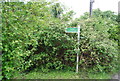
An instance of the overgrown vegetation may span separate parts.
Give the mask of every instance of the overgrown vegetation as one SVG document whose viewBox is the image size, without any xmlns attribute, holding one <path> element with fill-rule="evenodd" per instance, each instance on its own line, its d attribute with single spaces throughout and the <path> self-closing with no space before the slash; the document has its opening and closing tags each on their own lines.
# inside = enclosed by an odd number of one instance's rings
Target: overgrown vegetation
<svg viewBox="0 0 120 81">
<path fill-rule="evenodd" d="M 118 48 L 118 44 L 119 40 L 118 35 L 117 33 L 119 32 L 118 27 L 118 23 L 116 21 L 117 16 L 112 12 L 111 11 L 107 11 L 103 12 L 98 9 L 97 9 L 93 11 L 93 17 L 88 19 L 89 16 L 88 13 L 85 13 L 85 15 L 78 19 L 74 21 L 75 22 L 71 24 L 73 25 L 77 25 L 75 24 L 81 23 L 81 37 L 84 39 L 81 39 L 81 46 L 80 44 L 81 49 L 81 53 L 80 58 L 81 56 L 80 66 L 82 67 L 83 64 L 83 68 L 88 68 L 92 67 L 95 71 L 101 72 L 106 71 L 104 72 L 108 72 L 117 68 L 118 67 L 118 63 L 116 66 L 116 62 L 118 62 L 118 55 L 119 53 Z"/>
<path fill-rule="evenodd" d="M 93 17 L 91 18 L 90 19 L 88 13 L 86 13 L 82 16 L 81 17 L 76 19 L 70 23 L 72 16 L 75 13 L 72 11 L 70 11 L 65 14 L 63 14 L 64 9 L 61 7 L 60 3 L 54 3 L 50 2 L 42 1 L 40 2 L 29 2 L 25 4 L 21 2 L 6 2 L 2 3 L 3 8 L 2 9 L 2 54 L 3 52 L 2 59 L 2 74 L 4 79 L 9 79 L 13 77 L 15 73 L 24 73 L 29 72 L 36 68 L 41 69 L 41 71 L 45 73 L 50 71 L 54 69 L 57 70 L 62 70 L 75 71 L 76 59 L 76 52 L 73 50 L 76 49 L 77 43 L 77 34 L 73 34 L 65 33 L 65 28 L 68 27 L 72 27 L 76 26 L 80 24 L 81 28 L 80 51 L 80 58 L 79 65 L 80 69 L 87 71 L 101 72 L 110 72 L 114 70 L 118 69 L 118 61 L 117 59 L 119 55 L 118 46 L 119 41 L 120 41 L 119 37 L 120 31 L 119 26 L 116 19 L 118 17 L 114 13 L 110 11 L 102 12 L 101 10 L 97 9 L 93 12 Z"/>
</svg>

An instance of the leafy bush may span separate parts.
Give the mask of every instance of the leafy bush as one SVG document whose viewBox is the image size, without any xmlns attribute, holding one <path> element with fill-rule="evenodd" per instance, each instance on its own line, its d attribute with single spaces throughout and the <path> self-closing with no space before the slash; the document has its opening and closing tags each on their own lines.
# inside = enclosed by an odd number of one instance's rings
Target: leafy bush
<svg viewBox="0 0 120 81">
<path fill-rule="evenodd" d="M 116 68 L 116 64 L 113 64 L 117 61 L 118 53 L 118 44 L 115 40 L 111 39 L 110 38 L 112 33 L 109 33 L 109 30 L 113 28 L 115 29 L 116 25 L 115 27 L 116 22 L 110 23 L 112 21 L 106 21 L 108 20 L 98 17 L 100 18 L 92 18 L 84 21 L 84 22 L 81 27 L 81 36 L 82 36 L 86 39 L 81 40 L 81 62 L 82 60 L 81 65 L 84 67 L 91 67 L 96 66 L 100 72 L 101 71 L 103 70 L 109 71 L 114 68 Z"/>
<path fill-rule="evenodd" d="M 5 76 L 5 78 L 10 78 L 13 73 L 15 70 L 22 71 L 26 70 L 28 67 L 32 66 L 32 62 L 33 61 L 29 60 L 29 57 L 33 55 L 36 48 L 38 44 L 38 40 L 40 39 L 40 35 L 42 32 L 42 30 L 49 24 L 46 24 L 46 21 L 48 21 L 50 17 L 50 15 L 48 11 L 47 3 L 46 2 L 42 2 L 42 4 L 36 3 L 31 3 L 25 4 L 21 2 L 5 2 L 4 4 L 3 2 L 2 16 L 3 26 L 2 31 L 3 51 L 2 49 L 3 55 L 3 60 L 2 58 L 3 64 L 3 76 Z"/>
<path fill-rule="evenodd" d="M 78 44 L 76 43 L 77 41 L 77 34 L 73 34 L 65 33 L 65 28 L 69 26 L 73 27 L 73 26 L 79 24 L 77 23 L 82 22 L 81 27 L 81 39 L 80 48 L 81 50 L 79 66 L 82 68 L 92 68 L 99 71 L 110 71 L 111 69 L 116 67 L 115 65 L 116 59 L 118 55 L 117 44 L 116 40 L 118 39 L 116 33 L 119 31 L 115 28 L 117 28 L 117 24 L 114 20 L 112 16 L 111 19 L 107 19 L 107 18 L 109 14 L 106 14 L 105 18 L 103 18 L 104 16 L 95 17 L 93 18 L 87 19 L 88 17 L 87 13 L 79 19 L 73 23 L 67 24 L 67 23 L 71 18 L 70 16 L 74 13 L 71 11 L 66 14 L 62 14 L 64 15 L 62 16 L 57 17 L 57 14 L 53 17 L 53 12 L 51 15 L 51 11 L 52 11 L 50 6 L 52 6 L 51 2 L 47 3 L 49 2 L 41 1 L 43 2 L 29 2 L 25 4 L 21 2 L 5 2 L 3 3 L 2 16 L 2 48 L 2 70 L 4 78 L 8 78 L 6 79 L 12 78 L 13 74 L 17 72 L 17 71 L 22 72 L 28 72 L 38 67 L 44 72 L 49 72 L 51 68 L 52 69 L 60 70 L 63 69 L 71 70 L 75 70 L 76 58 L 76 53 L 74 50 Z M 62 9 L 60 8 L 61 13 L 62 13 Z M 63 18 L 59 18 L 61 17 L 65 17 L 65 19 Z M 58 13 L 59 16 L 61 14 L 59 13 Z M 68 16 L 69 18 L 66 17 Z"/>
<path fill-rule="evenodd" d="M 57 18 L 54 18 L 51 14 L 50 9 L 49 7 L 51 3 L 43 2 L 38 3 L 36 2 L 30 2 L 26 4 L 25 4 L 21 2 L 5 2 L 3 3 L 2 16 L 3 27 L 2 30 L 2 40 L 3 45 L 2 54 L 3 52 L 2 59 L 3 65 L 2 69 L 4 78 L 10 79 L 14 72 L 18 71 L 20 72 L 29 71 L 39 66 L 44 72 L 48 71 L 47 69 L 51 68 L 56 69 L 62 69 L 65 63 L 69 65 L 68 61 L 64 62 L 65 60 L 64 61 L 65 56 L 64 56 L 67 49 L 72 50 L 74 49 L 75 44 L 74 39 L 72 42 L 71 39 L 64 31 L 66 24 L 61 20 Z M 46 67 L 46 69 L 42 69 L 44 67 Z M 67 39 L 69 38 L 70 40 Z"/>
<path fill-rule="evenodd" d="M 72 25 L 81 24 L 81 42 L 80 46 L 81 48 L 80 63 L 80 67 L 84 68 L 85 69 L 86 67 L 88 71 L 88 68 L 95 68 L 92 70 L 99 71 L 104 72 L 102 71 L 108 72 L 113 70 L 117 68 L 118 68 L 118 58 L 119 54 L 118 45 L 119 40 L 118 35 L 119 37 L 118 31 L 119 33 L 118 23 L 116 21 L 117 16 L 116 15 L 115 16 L 113 12 L 109 11 L 102 12 L 101 10 L 97 9 L 93 11 L 93 15 L 92 18 L 89 18 L 89 14 L 87 13 L 74 21 Z"/>
</svg>

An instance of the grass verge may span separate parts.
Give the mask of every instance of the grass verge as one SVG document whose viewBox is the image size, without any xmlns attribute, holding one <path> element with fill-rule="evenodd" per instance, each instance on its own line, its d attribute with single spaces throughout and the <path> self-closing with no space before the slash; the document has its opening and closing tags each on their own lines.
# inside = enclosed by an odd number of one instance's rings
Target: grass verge
<svg viewBox="0 0 120 81">
<path fill-rule="evenodd" d="M 82 72 L 76 73 L 72 71 L 58 71 L 54 70 L 56 71 L 52 71 L 45 73 L 41 71 L 32 71 L 27 74 L 20 74 L 18 73 L 19 74 L 15 75 L 13 79 L 110 79 L 110 77 L 111 79 L 110 74 L 104 73 L 92 73 Z"/>
</svg>

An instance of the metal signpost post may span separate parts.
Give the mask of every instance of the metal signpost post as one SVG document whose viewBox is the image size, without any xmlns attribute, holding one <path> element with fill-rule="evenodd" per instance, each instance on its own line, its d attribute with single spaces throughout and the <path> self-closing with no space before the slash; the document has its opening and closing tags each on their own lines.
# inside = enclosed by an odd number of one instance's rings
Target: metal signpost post
<svg viewBox="0 0 120 81">
<path fill-rule="evenodd" d="M 77 31 L 78 35 L 78 45 L 77 56 L 77 60 L 76 69 L 76 73 L 78 73 L 78 69 L 79 57 L 80 49 L 79 49 L 80 37 L 80 26 L 78 26 L 78 33 Z"/>
<path fill-rule="evenodd" d="M 79 47 L 80 39 L 80 26 L 77 27 L 69 28 L 68 28 L 65 29 L 66 34 L 67 33 L 77 33 L 78 35 L 78 49 L 76 50 L 77 52 L 77 58 L 76 69 L 76 73 L 78 73 L 78 69 L 79 63 L 78 65 L 79 61 L 79 55 L 80 51 Z"/>
</svg>

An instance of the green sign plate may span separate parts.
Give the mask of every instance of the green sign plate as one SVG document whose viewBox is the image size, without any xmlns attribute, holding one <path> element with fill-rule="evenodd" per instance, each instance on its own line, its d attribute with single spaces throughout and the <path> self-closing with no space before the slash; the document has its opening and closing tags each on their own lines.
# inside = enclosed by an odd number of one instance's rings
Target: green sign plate
<svg viewBox="0 0 120 81">
<path fill-rule="evenodd" d="M 77 33 L 78 32 L 78 28 L 76 27 L 71 28 L 73 27 L 69 28 L 66 28 L 65 31 L 67 33 Z"/>
</svg>

